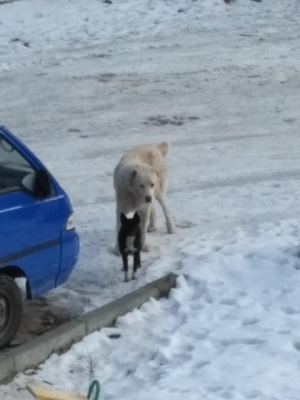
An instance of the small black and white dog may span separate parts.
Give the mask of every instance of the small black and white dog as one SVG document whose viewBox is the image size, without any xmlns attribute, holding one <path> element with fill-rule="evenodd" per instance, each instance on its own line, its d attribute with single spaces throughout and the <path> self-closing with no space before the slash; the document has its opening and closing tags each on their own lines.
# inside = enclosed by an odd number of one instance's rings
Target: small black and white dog
<svg viewBox="0 0 300 400">
<path fill-rule="evenodd" d="M 128 255 L 133 255 L 133 267 L 132 280 L 136 279 L 137 268 L 141 268 L 141 264 L 140 255 L 142 245 L 141 238 L 140 217 L 137 211 L 132 218 L 127 218 L 122 212 L 120 217 L 121 225 L 118 237 L 119 250 L 122 256 L 123 264 L 123 269 L 125 272 L 125 282 L 129 282 L 128 275 Z"/>
</svg>

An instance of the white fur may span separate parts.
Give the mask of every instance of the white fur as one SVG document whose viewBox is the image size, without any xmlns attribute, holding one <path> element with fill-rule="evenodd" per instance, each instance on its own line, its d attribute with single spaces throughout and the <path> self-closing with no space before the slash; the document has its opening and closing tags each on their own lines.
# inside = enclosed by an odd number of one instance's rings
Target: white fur
<svg viewBox="0 0 300 400">
<path fill-rule="evenodd" d="M 132 253 L 132 254 L 136 252 L 137 250 L 134 246 L 134 244 L 135 236 L 127 236 L 126 239 L 126 250 L 125 250 L 128 254 L 128 252 Z"/>
<path fill-rule="evenodd" d="M 155 210 L 152 203 L 147 203 L 146 198 L 150 196 L 152 201 L 156 198 L 163 210 L 165 216 L 168 233 L 174 233 L 174 224 L 168 207 L 166 202 L 167 178 L 167 173 L 163 158 L 168 154 L 170 146 L 168 143 L 162 143 L 158 145 L 144 145 L 138 146 L 127 152 L 120 160 L 114 171 L 114 186 L 116 194 L 116 207 L 117 237 L 120 227 L 120 215 L 123 211 L 125 215 L 131 212 L 138 212 L 141 218 L 142 246 L 142 251 L 149 251 L 149 247 L 147 243 L 147 227 L 150 232 L 155 230 Z M 119 254 L 118 243 L 115 249 L 116 254 Z"/>
</svg>

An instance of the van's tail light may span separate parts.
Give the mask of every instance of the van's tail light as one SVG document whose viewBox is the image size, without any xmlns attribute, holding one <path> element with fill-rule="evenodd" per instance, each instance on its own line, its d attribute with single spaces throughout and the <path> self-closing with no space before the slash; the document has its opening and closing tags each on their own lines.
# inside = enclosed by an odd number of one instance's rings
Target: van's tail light
<svg viewBox="0 0 300 400">
<path fill-rule="evenodd" d="M 68 219 L 66 226 L 65 230 L 66 229 L 67 230 L 71 230 L 75 228 L 74 213 L 72 212 Z"/>
</svg>

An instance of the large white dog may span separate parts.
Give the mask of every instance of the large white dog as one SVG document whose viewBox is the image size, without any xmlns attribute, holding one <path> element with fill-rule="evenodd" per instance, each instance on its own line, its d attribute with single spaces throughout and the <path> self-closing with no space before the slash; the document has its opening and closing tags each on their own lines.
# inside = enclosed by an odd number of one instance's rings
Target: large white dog
<svg viewBox="0 0 300 400">
<path fill-rule="evenodd" d="M 147 233 L 155 230 L 156 213 L 152 203 L 154 196 L 161 206 L 165 216 L 167 229 L 168 233 L 174 233 L 174 224 L 168 207 L 166 202 L 167 178 L 167 173 L 163 158 L 168 154 L 170 147 L 169 143 L 162 143 L 158 145 L 141 145 L 136 147 L 125 153 L 114 170 L 114 186 L 116 194 L 116 206 L 117 238 L 120 227 L 120 213 L 127 214 L 131 212 L 138 212 L 141 220 L 142 244 L 142 250 L 146 252 L 150 250 L 146 237 Z M 118 238 L 115 251 L 118 255 Z"/>
</svg>

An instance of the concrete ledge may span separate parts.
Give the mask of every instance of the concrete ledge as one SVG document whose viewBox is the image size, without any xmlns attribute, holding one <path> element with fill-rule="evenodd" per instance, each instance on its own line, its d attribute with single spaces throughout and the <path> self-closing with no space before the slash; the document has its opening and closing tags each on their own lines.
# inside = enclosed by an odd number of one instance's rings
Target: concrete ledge
<svg viewBox="0 0 300 400">
<path fill-rule="evenodd" d="M 114 301 L 79 318 L 79 320 L 86 323 L 87 330 L 87 334 L 91 333 L 104 327 L 113 325 L 118 317 L 122 316 L 140 306 L 152 297 L 159 298 L 159 292 L 158 288 L 148 289 L 141 288 L 120 298 Z"/>
<path fill-rule="evenodd" d="M 169 294 L 170 290 L 176 286 L 177 275 L 171 273 L 159 279 L 148 284 L 144 286 L 144 289 L 147 290 L 151 288 L 156 288 L 158 289 L 160 294 L 159 298 L 161 297 L 165 297 Z"/>
<path fill-rule="evenodd" d="M 177 276 L 173 274 L 168 275 L 151 283 L 150 283 L 139 289 L 107 304 L 81 317 L 66 323 L 59 327 L 15 348 L 5 351 L 0 352 L 0 382 L 14 374 L 39 365 L 43 362 L 53 353 L 60 351 L 65 351 L 70 345 L 81 340 L 84 336 L 102 328 L 113 325 L 117 318 L 139 307 L 151 298 L 158 299 L 162 297 L 166 297 L 171 289 L 176 286 L 176 280 Z"/>
<path fill-rule="evenodd" d="M 10 350 L 5 353 L 8 356 L 13 358 L 14 362 L 14 371 L 15 373 L 23 371 L 26 369 L 34 367 L 38 365 L 48 358 L 53 353 L 67 346 L 72 343 L 81 340 L 86 334 L 86 327 L 84 323 L 76 321 L 70 321 L 57 328 L 54 329 L 30 341 Z"/>
<path fill-rule="evenodd" d="M 0 381 L 2 381 L 15 373 L 14 366 L 14 361 L 13 357 L 8 356 L 4 354 L 1 354 L 0 357 Z"/>
</svg>

